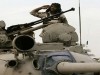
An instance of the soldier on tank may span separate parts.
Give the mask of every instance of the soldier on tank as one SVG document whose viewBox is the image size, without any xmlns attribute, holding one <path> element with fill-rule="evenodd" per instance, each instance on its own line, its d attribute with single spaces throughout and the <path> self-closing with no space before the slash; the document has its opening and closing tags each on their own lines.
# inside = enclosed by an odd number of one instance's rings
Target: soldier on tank
<svg viewBox="0 0 100 75">
<path fill-rule="evenodd" d="M 78 40 L 78 37 L 75 31 L 75 28 L 68 24 L 68 22 L 65 16 L 63 15 L 65 14 L 63 14 L 59 15 L 59 16 L 54 18 L 53 20 L 49 21 L 43 22 L 43 24 L 48 24 L 48 26 L 44 28 L 43 29 L 42 33 L 39 35 L 41 36 L 44 43 L 59 42 L 61 42 L 68 46 L 73 45 L 75 45 Z M 61 5 L 58 3 L 53 3 L 50 5 L 45 5 L 41 7 L 39 7 L 31 11 L 30 14 L 37 17 L 42 18 L 43 18 L 56 14 L 61 12 L 62 10 L 61 9 Z M 38 11 L 42 9 L 47 9 L 45 10 L 47 11 L 43 12 Z"/>
<path fill-rule="evenodd" d="M 50 5 L 45 5 L 37 8 L 31 11 L 30 14 L 37 17 L 42 18 L 49 17 L 47 16 L 53 15 L 62 11 L 61 9 L 61 5 L 58 3 L 53 3 Z M 48 22 L 50 23 L 57 22 L 64 23 L 68 23 L 66 18 L 63 14 L 61 15 L 60 15 L 57 17 L 50 21 Z M 45 12 L 41 12 L 39 11 L 43 9 L 47 9 L 46 10 Z"/>
</svg>

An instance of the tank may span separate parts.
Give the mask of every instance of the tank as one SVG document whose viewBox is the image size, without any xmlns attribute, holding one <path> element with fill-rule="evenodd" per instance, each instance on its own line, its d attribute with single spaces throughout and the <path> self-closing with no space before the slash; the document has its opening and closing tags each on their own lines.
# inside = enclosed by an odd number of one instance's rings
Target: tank
<svg viewBox="0 0 100 75">
<path fill-rule="evenodd" d="M 33 31 L 34 31 L 41 28 L 46 27 L 46 25 L 41 25 L 37 27 L 30 27 L 31 25 L 35 25 L 39 23 L 44 22 L 42 21 L 46 19 L 43 19 L 41 20 L 35 21 L 35 22 L 18 25 L 18 26 L 16 25 L 8 28 L 8 36 L 11 37 L 12 37 L 13 34 L 13 38 L 11 38 L 11 44 L 9 48 L 8 47 L 4 48 L 5 47 L 1 48 L 0 53 L 0 75 L 100 75 L 100 63 L 89 56 L 89 55 L 86 49 L 83 48 L 83 46 L 77 43 L 78 39 L 78 35 L 77 34 L 73 29 L 73 27 L 67 27 L 68 29 L 68 31 L 74 31 L 74 32 L 69 34 L 69 35 L 64 34 L 58 37 L 61 39 L 61 40 L 67 38 L 67 41 L 69 41 L 70 37 L 72 37 L 70 41 L 70 43 L 65 40 L 60 42 L 49 42 L 37 43 L 35 40 L 34 36 L 27 35 L 26 33 Z M 51 19 L 59 14 L 57 14 L 50 17 L 49 18 L 50 19 Z M 57 23 L 57 25 L 61 25 L 61 23 Z M 26 27 L 26 29 L 25 30 L 22 26 Z M 27 24 L 28 26 L 30 28 L 27 28 Z M 72 8 L 71 10 L 73 10 Z M 48 37 L 47 38 L 48 40 Z"/>
</svg>

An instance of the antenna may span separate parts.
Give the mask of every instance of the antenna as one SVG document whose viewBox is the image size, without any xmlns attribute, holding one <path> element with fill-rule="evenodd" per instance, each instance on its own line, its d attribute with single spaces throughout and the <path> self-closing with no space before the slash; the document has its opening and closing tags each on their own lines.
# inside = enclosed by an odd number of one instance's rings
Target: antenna
<svg viewBox="0 0 100 75">
<path fill-rule="evenodd" d="M 82 42 L 81 35 L 81 17 L 80 6 L 80 0 L 79 1 L 79 28 L 80 32 L 79 30 L 80 34 L 80 45 L 82 45 L 81 40 Z"/>
</svg>

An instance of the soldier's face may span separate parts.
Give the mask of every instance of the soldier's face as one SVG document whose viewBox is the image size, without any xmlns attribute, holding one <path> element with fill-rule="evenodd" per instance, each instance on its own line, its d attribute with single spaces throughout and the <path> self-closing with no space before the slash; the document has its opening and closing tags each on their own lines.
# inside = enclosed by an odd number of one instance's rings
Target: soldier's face
<svg viewBox="0 0 100 75">
<path fill-rule="evenodd" d="M 56 5 L 51 5 L 50 10 L 52 11 L 50 12 L 54 12 L 58 9 L 54 6 Z"/>
</svg>

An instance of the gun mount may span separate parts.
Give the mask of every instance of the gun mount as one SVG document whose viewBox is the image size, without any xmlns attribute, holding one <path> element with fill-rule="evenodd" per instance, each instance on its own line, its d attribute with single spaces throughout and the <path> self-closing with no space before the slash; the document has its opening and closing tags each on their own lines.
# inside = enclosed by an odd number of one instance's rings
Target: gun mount
<svg viewBox="0 0 100 75">
<path fill-rule="evenodd" d="M 90 57 L 87 52 L 83 49 L 82 45 L 79 45 L 75 43 L 74 45 L 65 46 L 62 42 L 38 43 L 36 43 L 34 38 L 31 36 L 27 35 L 23 34 L 25 35 L 18 35 L 15 37 L 14 38 L 12 44 L 13 47 L 10 52 L 6 53 L 0 53 L 0 75 L 100 75 L 100 63 L 99 63 L 95 60 L 91 58 Z M 8 34 L 9 36 L 11 35 L 18 34 L 22 34 L 27 32 L 36 30 L 46 26 L 47 25 L 41 25 L 35 28 L 30 28 L 26 30 L 20 31 L 21 30 L 16 31 L 16 30 L 14 32 Z M 76 38 L 76 33 L 71 33 L 73 41 L 70 42 L 77 42 L 74 40 L 78 40 Z M 11 29 L 12 31 L 14 27 L 12 27 Z M 31 25 L 35 25 L 34 24 L 33 22 Z M 36 22 L 35 24 L 39 24 Z M 70 38 L 68 35 L 68 39 Z M 16 28 L 16 26 L 15 25 L 15 30 Z M 39 23 L 41 23 L 40 20 Z M 42 21 L 43 23 L 43 20 Z"/>
</svg>

